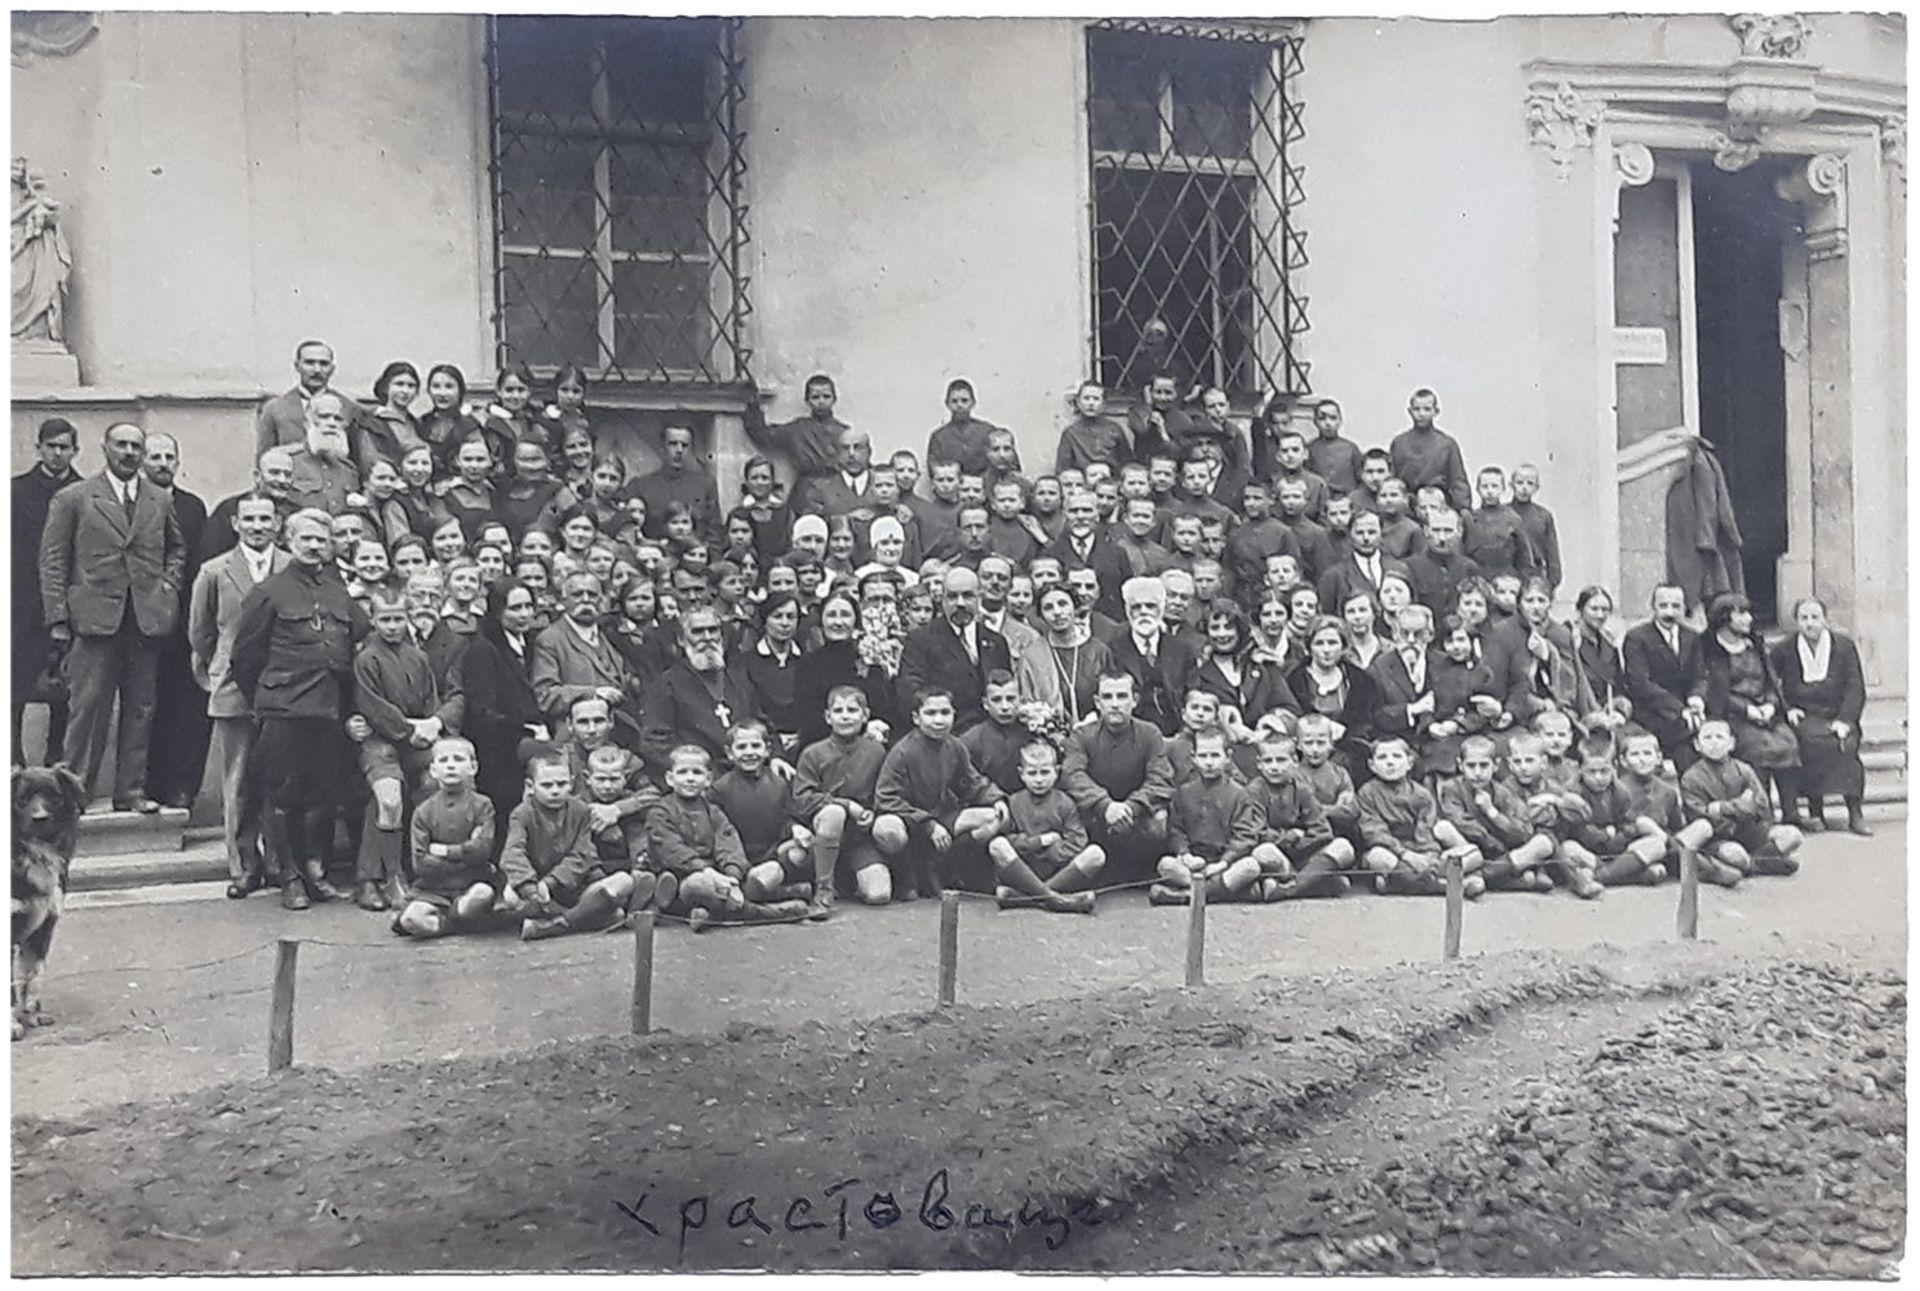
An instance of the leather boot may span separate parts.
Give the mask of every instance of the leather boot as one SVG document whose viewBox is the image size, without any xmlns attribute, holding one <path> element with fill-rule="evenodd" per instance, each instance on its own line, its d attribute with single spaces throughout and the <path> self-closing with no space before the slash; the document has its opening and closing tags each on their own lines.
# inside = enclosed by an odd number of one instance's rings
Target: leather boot
<svg viewBox="0 0 1920 1291">
<path fill-rule="evenodd" d="M 1866 823 L 1864 816 L 1864 803 L 1862 798 L 1847 798 L 1846 802 L 1849 832 L 1860 837 L 1873 837 L 1873 832 Z"/>
<path fill-rule="evenodd" d="M 360 909 L 372 912 L 385 911 L 391 909 L 391 903 L 376 881 L 364 880 L 356 884 L 355 903 Z"/>
<path fill-rule="evenodd" d="M 317 860 L 309 860 L 302 867 L 306 885 L 315 899 L 322 901 L 343 899 L 344 894 L 327 880 L 323 864 Z"/>
<path fill-rule="evenodd" d="M 1812 833 L 1825 832 L 1827 827 L 1824 815 L 1824 803 L 1822 795 L 1809 793 L 1806 797 L 1807 812 L 1801 827 L 1805 832 Z"/>
</svg>

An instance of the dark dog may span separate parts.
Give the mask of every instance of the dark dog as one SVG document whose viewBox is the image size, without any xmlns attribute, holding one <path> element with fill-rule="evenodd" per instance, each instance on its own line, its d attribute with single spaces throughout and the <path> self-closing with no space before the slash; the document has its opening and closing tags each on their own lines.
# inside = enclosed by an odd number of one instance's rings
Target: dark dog
<svg viewBox="0 0 1920 1291">
<path fill-rule="evenodd" d="M 76 846 L 79 820 L 87 798 L 81 780 L 63 764 L 52 767 L 16 768 L 12 776 L 14 841 L 12 891 L 12 1038 L 19 1041 L 27 1028 L 52 1022 L 39 1005 L 39 981 L 64 904 L 70 866 Z"/>
</svg>

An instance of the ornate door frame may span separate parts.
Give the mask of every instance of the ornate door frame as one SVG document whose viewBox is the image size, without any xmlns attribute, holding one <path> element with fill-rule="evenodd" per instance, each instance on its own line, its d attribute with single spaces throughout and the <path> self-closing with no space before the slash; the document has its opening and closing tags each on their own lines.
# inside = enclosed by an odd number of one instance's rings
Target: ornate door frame
<svg viewBox="0 0 1920 1291">
<path fill-rule="evenodd" d="M 1660 470 L 1685 455 L 1684 437 L 1666 436 L 1619 451 L 1615 416 L 1613 236 L 1622 186 L 1646 183 L 1667 157 L 1711 158 L 1721 169 L 1738 170 L 1764 156 L 1797 159 L 1776 190 L 1800 209 L 1807 304 L 1800 313 L 1782 304 L 1783 336 L 1799 336 L 1807 391 L 1790 413 L 1788 449 L 1790 552 L 1782 564 L 1783 598 L 1818 588 L 1837 622 L 1857 629 L 1872 682 L 1904 689 L 1904 471 L 1874 470 L 1873 462 L 1904 464 L 1904 271 L 1905 131 L 1903 85 L 1832 73 L 1797 60 L 1805 21 L 1786 14 L 1763 20 L 1734 16 L 1746 53 L 1728 66 L 1614 65 L 1541 61 L 1529 65 L 1528 127 L 1552 167 L 1541 205 L 1561 282 L 1571 255 L 1588 257 L 1594 291 L 1578 300 L 1542 297 L 1540 320 L 1571 372 L 1586 367 L 1594 384 L 1571 383 L 1554 395 L 1556 424 L 1590 426 L 1590 447 L 1573 455 L 1617 487 L 1597 489 L 1601 545 L 1595 573 L 1608 587 L 1620 586 L 1620 483 Z M 1778 24 L 1769 43 L 1757 23 Z M 1645 607 L 1622 604 L 1622 614 L 1637 617 Z"/>
</svg>

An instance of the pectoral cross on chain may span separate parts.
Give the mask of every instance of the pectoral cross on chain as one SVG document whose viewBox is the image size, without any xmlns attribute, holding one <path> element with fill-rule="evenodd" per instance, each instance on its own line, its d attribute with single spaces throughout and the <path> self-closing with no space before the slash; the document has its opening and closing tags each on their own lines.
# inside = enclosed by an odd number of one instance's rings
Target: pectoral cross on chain
<svg viewBox="0 0 1920 1291">
<path fill-rule="evenodd" d="M 713 710 L 721 726 L 728 729 L 731 725 L 731 707 L 723 701 L 716 703 Z"/>
</svg>

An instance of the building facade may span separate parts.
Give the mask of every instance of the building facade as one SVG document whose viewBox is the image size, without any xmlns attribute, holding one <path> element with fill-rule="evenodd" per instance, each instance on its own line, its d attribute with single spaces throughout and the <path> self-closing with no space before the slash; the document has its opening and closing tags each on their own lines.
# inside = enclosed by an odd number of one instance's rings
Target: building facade
<svg viewBox="0 0 1920 1291">
<path fill-rule="evenodd" d="M 1876 694 L 1905 695 L 1905 29 L 1890 16 L 1542 16 L 1465 23 L 1347 18 L 1276 22 L 747 18 L 707 21 L 489 19 L 480 16 L 102 13 L 80 30 L 15 15 L 14 148 L 61 203 L 74 266 L 65 324 L 77 378 L 17 362 L 12 408 L 15 469 L 30 459 L 32 427 L 57 411 L 92 433 L 125 418 L 181 439 L 189 484 L 212 499 L 246 483 L 252 408 L 291 383 L 294 344 L 311 335 L 336 346 L 340 388 L 364 393 L 385 361 L 455 362 L 484 387 L 503 358 L 596 371 L 595 406 L 638 467 L 667 420 L 696 425 L 729 498 L 748 446 L 740 418 L 752 399 L 774 420 L 797 414 L 810 372 L 837 377 L 843 416 L 887 448 L 924 447 L 951 377 L 975 383 L 982 415 L 1016 430 L 1026 460 L 1048 462 L 1074 386 L 1091 373 L 1125 399 L 1157 365 L 1227 389 L 1243 410 L 1269 392 L 1341 401 L 1352 438 L 1382 444 L 1403 426 L 1410 390 L 1431 385 L 1472 466 L 1537 461 L 1566 549 L 1567 583 L 1612 585 L 1631 616 L 1665 565 L 1664 495 L 1695 434 L 1718 446 L 1746 535 L 1748 581 L 1769 605 L 1815 590 L 1859 636 Z"/>
</svg>

